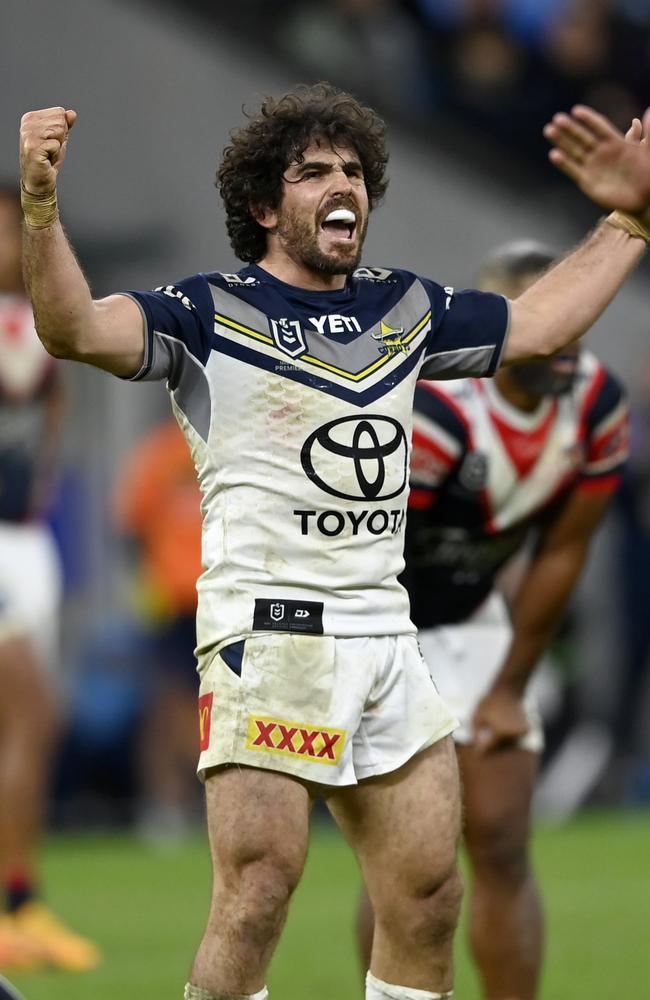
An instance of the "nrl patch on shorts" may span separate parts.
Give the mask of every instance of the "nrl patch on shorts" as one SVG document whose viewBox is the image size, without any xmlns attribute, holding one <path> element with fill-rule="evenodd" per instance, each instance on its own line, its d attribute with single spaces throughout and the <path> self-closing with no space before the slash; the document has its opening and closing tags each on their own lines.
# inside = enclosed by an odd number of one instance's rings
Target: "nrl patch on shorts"
<svg viewBox="0 0 650 1000">
<path fill-rule="evenodd" d="M 256 599 L 255 603 L 253 623 L 253 631 L 276 631 L 323 635 L 322 615 L 324 606 L 322 602 L 262 599 Z"/>
<path fill-rule="evenodd" d="M 250 715 L 248 721 L 246 748 L 263 753 L 277 754 L 332 765 L 338 764 L 345 743 L 346 731 L 320 727 L 315 728 L 301 723 Z"/>
</svg>

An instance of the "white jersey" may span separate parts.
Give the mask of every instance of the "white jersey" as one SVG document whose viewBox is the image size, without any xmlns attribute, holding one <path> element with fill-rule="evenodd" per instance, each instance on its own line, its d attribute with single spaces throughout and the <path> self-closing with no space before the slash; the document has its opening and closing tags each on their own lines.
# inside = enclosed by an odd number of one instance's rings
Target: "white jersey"
<svg viewBox="0 0 650 1000">
<path fill-rule="evenodd" d="M 300 632 L 344 637 L 412 633 L 408 597 L 396 577 L 402 572 L 413 398 L 417 379 L 492 375 L 498 365 L 508 324 L 507 300 L 497 295 L 470 291 L 458 293 L 406 272 L 361 267 L 341 291 L 316 293 L 289 286 L 253 264 L 236 274 L 202 274 L 149 293 L 129 293 L 142 307 L 148 332 L 144 365 L 135 378 L 166 378 L 175 414 L 191 448 L 202 493 L 204 571 L 199 581 L 198 654 L 260 631 Z"/>
<path fill-rule="evenodd" d="M 532 524 L 545 517 L 571 490 L 609 492 L 617 489 L 628 449 L 628 409 L 620 384 L 589 351 L 582 349 L 571 389 L 557 398 L 545 397 L 533 413 L 525 413 L 507 403 L 494 384 L 474 380 L 452 381 L 440 386 L 422 382 L 416 388 L 409 521 L 406 542 L 406 561 L 412 614 L 419 629 L 463 621 L 473 614 L 492 589 L 496 573 L 522 545 Z"/>
</svg>

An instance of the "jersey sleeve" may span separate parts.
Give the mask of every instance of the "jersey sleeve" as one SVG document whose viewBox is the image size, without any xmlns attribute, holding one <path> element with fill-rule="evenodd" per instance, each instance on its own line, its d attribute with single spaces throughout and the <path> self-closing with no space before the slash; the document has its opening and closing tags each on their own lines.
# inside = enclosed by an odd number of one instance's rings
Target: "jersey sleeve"
<svg viewBox="0 0 650 1000">
<path fill-rule="evenodd" d="M 425 382 L 420 382 L 416 387 L 414 406 L 409 505 L 411 509 L 425 510 L 433 506 L 439 490 L 460 462 L 466 450 L 466 428 L 459 415 L 456 407 L 444 392 Z"/>
<path fill-rule="evenodd" d="M 584 463 L 578 484 L 579 489 L 589 491 L 613 491 L 619 486 L 623 469 L 629 453 L 629 411 L 622 385 L 609 373 L 601 368 L 587 400 L 583 414 Z"/>
<path fill-rule="evenodd" d="M 498 368 L 507 336 L 510 319 L 509 301 L 503 296 L 493 293 L 468 290 L 457 292 L 449 286 L 444 288 L 424 279 L 432 304 L 432 327 L 424 353 L 420 370 L 420 377 L 426 379 L 453 379 L 461 377 L 477 377 L 492 376 Z"/>
<path fill-rule="evenodd" d="M 203 368 L 209 356 L 214 320 L 214 306 L 208 284 L 203 275 L 197 275 L 173 285 L 162 286 L 150 292 L 133 291 L 123 292 L 137 303 L 143 315 L 145 326 L 145 348 L 143 364 L 131 380 L 155 380 L 168 379 L 172 387 L 177 383 L 183 370 L 192 365 Z"/>
</svg>

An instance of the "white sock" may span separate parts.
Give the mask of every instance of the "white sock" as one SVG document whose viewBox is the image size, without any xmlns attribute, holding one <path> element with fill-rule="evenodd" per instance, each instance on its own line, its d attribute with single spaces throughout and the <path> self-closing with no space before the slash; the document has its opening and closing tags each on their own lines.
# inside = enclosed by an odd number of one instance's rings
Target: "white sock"
<svg viewBox="0 0 650 1000">
<path fill-rule="evenodd" d="M 200 987 L 188 983 L 185 987 L 184 994 L 184 1000 L 268 1000 L 268 990 L 266 986 L 260 991 L 251 995 L 244 995 L 240 994 L 236 995 L 222 993 L 214 994 Z"/>
<path fill-rule="evenodd" d="M 366 977 L 366 991 L 365 996 L 366 1000 L 453 1000 L 453 991 L 438 993 L 401 986 L 388 984 L 376 978 L 368 971 Z"/>
</svg>

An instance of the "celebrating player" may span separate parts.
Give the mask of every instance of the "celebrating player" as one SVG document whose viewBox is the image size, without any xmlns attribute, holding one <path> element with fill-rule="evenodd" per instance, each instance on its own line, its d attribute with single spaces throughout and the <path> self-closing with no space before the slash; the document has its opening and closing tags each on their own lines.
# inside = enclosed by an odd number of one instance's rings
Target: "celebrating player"
<svg viewBox="0 0 650 1000">
<path fill-rule="evenodd" d="M 56 181 L 76 114 L 59 107 L 25 114 L 21 127 L 26 269 L 40 337 L 54 355 L 86 361 L 125 378 L 167 379 L 175 413 L 189 441 L 203 493 L 203 574 L 199 581 L 200 773 L 205 781 L 214 878 L 210 917 L 185 992 L 186 1000 L 266 997 L 265 974 L 305 861 L 311 800 L 321 792 L 359 858 L 377 917 L 366 999 L 438 1000 L 452 995 L 452 942 L 461 895 L 456 863 L 460 802 L 452 717 L 437 693 L 418 650 L 406 593 L 400 585 L 412 408 L 416 379 L 492 375 L 501 364 L 550 354 L 578 338 L 592 324 L 646 249 L 626 218 L 600 225 L 579 248 L 514 302 L 491 292 L 460 292 L 398 269 L 358 266 L 369 214 L 386 189 L 385 126 L 375 113 L 326 83 L 267 100 L 232 138 L 217 174 L 233 249 L 246 266 L 236 273 L 203 273 L 150 292 L 130 292 L 94 302 L 57 217 Z"/>
<path fill-rule="evenodd" d="M 5 897 L 0 924 L 0 969 L 26 969 L 49 963 L 76 972 L 98 964 L 97 948 L 59 923 L 38 899 L 37 857 L 45 808 L 47 772 L 57 726 L 52 683 L 48 673 L 56 661 L 61 578 L 58 556 L 50 531 L 43 522 L 62 413 L 63 393 L 59 367 L 44 350 L 36 334 L 31 308 L 23 289 L 21 266 L 21 209 L 18 189 L 10 187 L 0 189 L 0 876 Z"/>
<path fill-rule="evenodd" d="M 472 379 L 442 383 L 420 382 L 416 390 L 405 577 L 422 650 L 441 695 L 460 721 L 455 737 L 464 791 L 465 839 L 471 865 L 469 936 L 486 998 L 493 1000 L 534 1000 L 542 954 L 542 912 L 527 850 L 531 796 L 543 737 L 535 705 L 526 685 L 555 631 L 583 567 L 591 539 L 617 486 L 627 450 L 627 411 L 618 382 L 585 350 L 573 344 L 549 361 L 520 363 L 499 370 L 491 382 Z M 481 270 L 479 287 L 516 298 L 550 266 L 555 255 L 535 242 L 519 241 L 496 250 Z M 539 534 L 516 596 L 512 626 L 494 580 L 498 572 L 529 537 L 534 526 Z M 373 919 L 366 899 L 359 917 L 363 962 L 369 959 Z"/>
</svg>

